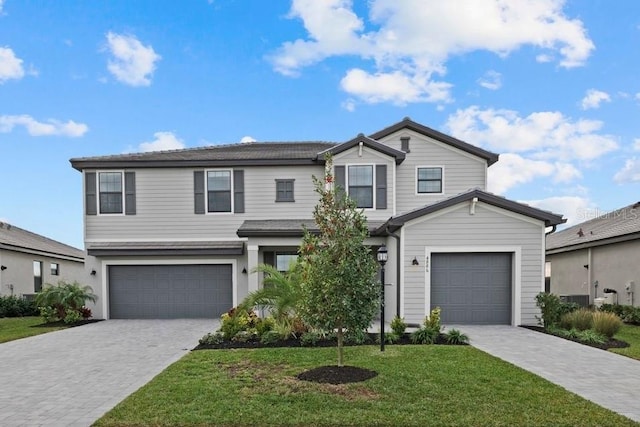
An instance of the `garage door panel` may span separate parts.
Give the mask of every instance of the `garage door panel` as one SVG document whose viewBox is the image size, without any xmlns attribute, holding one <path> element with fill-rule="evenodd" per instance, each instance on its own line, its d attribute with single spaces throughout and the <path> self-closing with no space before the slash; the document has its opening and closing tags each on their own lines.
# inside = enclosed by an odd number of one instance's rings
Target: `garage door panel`
<svg viewBox="0 0 640 427">
<path fill-rule="evenodd" d="M 512 253 L 433 253 L 432 257 L 431 278 L 431 307 L 439 306 L 442 310 L 442 323 L 459 324 L 511 324 Z"/>
<path fill-rule="evenodd" d="M 216 318 L 232 307 L 232 264 L 217 264 L 215 265 L 126 265 L 109 267 L 109 300 L 111 318 Z"/>
</svg>

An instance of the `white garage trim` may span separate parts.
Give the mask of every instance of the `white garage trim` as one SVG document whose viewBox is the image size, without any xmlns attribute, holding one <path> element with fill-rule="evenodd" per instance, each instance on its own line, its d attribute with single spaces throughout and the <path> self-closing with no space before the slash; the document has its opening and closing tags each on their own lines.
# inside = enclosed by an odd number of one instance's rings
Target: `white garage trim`
<svg viewBox="0 0 640 427">
<path fill-rule="evenodd" d="M 237 306 L 238 300 L 237 273 L 237 259 L 169 259 L 163 258 L 161 259 L 137 259 L 115 260 L 104 260 L 101 262 L 102 286 L 102 307 L 105 319 L 110 319 L 108 283 L 108 267 L 118 265 L 205 265 L 228 264 L 232 264 L 232 292 L 233 306 Z"/>
<path fill-rule="evenodd" d="M 512 325 L 515 326 L 521 324 L 521 269 L 522 248 L 519 246 L 425 246 L 425 316 L 429 315 L 431 307 L 431 265 L 432 253 L 490 253 L 494 252 L 507 253 L 513 253 L 513 262 L 512 317 Z"/>
</svg>

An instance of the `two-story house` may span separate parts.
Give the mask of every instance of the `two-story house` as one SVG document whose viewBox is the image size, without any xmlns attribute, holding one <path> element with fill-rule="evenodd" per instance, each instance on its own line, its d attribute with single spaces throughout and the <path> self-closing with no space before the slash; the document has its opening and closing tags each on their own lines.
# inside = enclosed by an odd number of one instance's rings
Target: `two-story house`
<svg viewBox="0 0 640 427">
<path fill-rule="evenodd" d="M 71 159 L 72 166 L 84 174 L 84 218 L 87 270 L 93 272 L 91 285 L 100 297 L 93 313 L 100 318 L 131 318 L 217 317 L 262 285 L 259 275 L 251 272 L 260 263 L 270 263 L 283 271 L 294 258 L 305 226 L 313 228 L 312 211 L 318 200 L 311 177 L 323 177 L 325 153 L 333 153 L 335 182 L 344 188 L 366 214 L 370 231 L 368 243 L 374 250 L 384 243 L 388 247 L 386 316 L 401 315 L 411 322 L 420 323 L 433 306 L 441 306 L 446 324 L 532 324 L 538 312 L 533 298 L 544 286 L 544 228 L 564 222 L 561 216 L 486 193 L 487 170 L 499 156 L 407 119 L 368 136 L 362 134 L 344 143 L 312 142 L 246 143 L 170 151 Z"/>
</svg>

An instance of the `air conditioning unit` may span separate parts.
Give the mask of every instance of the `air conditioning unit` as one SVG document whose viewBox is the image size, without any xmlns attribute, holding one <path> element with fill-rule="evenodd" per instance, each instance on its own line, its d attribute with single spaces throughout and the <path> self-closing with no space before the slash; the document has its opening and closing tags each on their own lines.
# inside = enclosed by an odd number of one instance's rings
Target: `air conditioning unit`
<svg viewBox="0 0 640 427">
<path fill-rule="evenodd" d="M 582 307 L 588 307 L 589 305 L 589 295 L 561 295 L 560 298 L 562 302 L 569 303 L 575 303 Z"/>
</svg>

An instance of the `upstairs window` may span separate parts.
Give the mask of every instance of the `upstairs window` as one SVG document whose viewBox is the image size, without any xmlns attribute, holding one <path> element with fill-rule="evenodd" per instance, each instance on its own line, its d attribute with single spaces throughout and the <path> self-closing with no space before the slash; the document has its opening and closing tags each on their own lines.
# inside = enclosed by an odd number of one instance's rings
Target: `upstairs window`
<svg viewBox="0 0 640 427">
<path fill-rule="evenodd" d="M 59 274 L 60 268 L 58 263 L 50 263 L 50 267 L 51 275 L 54 276 L 58 276 Z"/>
<path fill-rule="evenodd" d="M 373 208 L 374 204 L 373 197 L 373 165 L 353 165 L 348 167 L 348 196 L 355 201 L 358 208 Z"/>
<path fill-rule="evenodd" d="M 207 200 L 208 212 L 232 212 L 232 199 L 231 176 L 231 170 L 216 170 L 214 171 L 207 171 Z"/>
<path fill-rule="evenodd" d="M 121 172 L 99 172 L 99 210 L 100 214 L 123 214 L 123 181 Z"/>
<path fill-rule="evenodd" d="M 419 167 L 417 170 L 417 194 L 426 194 L 433 193 L 438 194 L 443 192 L 443 171 L 442 167 Z"/>
<path fill-rule="evenodd" d="M 276 202 L 294 202 L 294 179 L 276 179 Z"/>
</svg>

